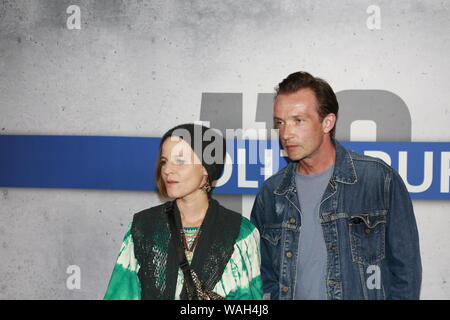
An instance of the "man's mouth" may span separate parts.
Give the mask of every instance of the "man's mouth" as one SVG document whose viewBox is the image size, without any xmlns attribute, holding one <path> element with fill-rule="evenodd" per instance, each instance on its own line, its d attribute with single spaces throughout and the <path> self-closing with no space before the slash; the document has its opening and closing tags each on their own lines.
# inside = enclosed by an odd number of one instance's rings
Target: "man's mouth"
<svg viewBox="0 0 450 320">
<path fill-rule="evenodd" d="M 290 151 L 296 148 L 298 146 L 294 145 L 286 145 L 285 147 L 286 151 Z"/>
</svg>

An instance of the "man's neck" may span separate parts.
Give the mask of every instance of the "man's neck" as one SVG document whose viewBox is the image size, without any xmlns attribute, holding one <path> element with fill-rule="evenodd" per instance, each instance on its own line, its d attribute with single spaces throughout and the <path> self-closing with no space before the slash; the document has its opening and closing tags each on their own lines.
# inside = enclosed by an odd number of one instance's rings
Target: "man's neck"
<svg viewBox="0 0 450 320">
<path fill-rule="evenodd" d="M 325 139 L 323 143 L 317 151 L 309 157 L 300 160 L 297 169 L 298 172 L 305 175 L 318 174 L 325 171 L 329 168 L 335 163 L 336 155 L 336 147 L 329 138 Z"/>
</svg>

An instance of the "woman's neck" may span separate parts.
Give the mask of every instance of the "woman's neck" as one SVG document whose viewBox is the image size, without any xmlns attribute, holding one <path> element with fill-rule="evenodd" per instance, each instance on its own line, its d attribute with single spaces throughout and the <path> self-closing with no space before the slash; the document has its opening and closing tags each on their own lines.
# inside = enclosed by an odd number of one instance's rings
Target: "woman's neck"
<svg viewBox="0 0 450 320">
<path fill-rule="evenodd" d="M 184 227 L 197 227 L 201 225 L 206 214 L 209 204 L 208 198 L 206 194 L 201 191 L 201 194 L 193 195 L 188 196 L 190 197 L 178 198 L 176 201 L 178 208 L 180 212 L 182 225 Z"/>
</svg>

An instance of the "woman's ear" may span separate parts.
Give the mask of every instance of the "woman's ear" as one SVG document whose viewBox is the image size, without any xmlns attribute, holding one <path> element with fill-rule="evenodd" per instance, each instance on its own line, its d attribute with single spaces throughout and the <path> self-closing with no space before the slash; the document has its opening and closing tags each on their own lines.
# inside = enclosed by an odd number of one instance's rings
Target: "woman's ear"
<svg viewBox="0 0 450 320">
<path fill-rule="evenodd" d="M 203 177 L 202 184 L 204 184 L 208 182 L 209 181 L 208 177 L 208 173 L 205 167 L 203 165 L 202 169 Z"/>
</svg>

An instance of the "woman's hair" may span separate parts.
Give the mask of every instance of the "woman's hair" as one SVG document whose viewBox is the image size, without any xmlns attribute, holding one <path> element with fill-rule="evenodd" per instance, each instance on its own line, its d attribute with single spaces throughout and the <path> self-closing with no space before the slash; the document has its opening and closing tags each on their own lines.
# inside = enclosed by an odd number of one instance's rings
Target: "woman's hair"
<svg viewBox="0 0 450 320">
<path fill-rule="evenodd" d="M 215 180 L 219 179 L 222 173 L 224 165 L 226 153 L 226 143 L 221 133 L 215 129 L 196 124 L 189 123 L 185 124 L 179 125 L 167 131 L 162 137 L 159 148 L 159 152 L 157 160 L 155 176 L 157 189 L 162 196 L 168 197 L 166 188 L 162 176 L 162 167 L 161 163 L 162 149 L 164 142 L 169 138 L 173 136 L 181 138 L 189 144 L 198 157 L 201 163 L 208 173 L 208 181 L 210 184 Z"/>
<path fill-rule="evenodd" d="M 159 148 L 159 152 L 156 165 L 155 180 L 156 178 L 156 186 L 159 193 L 164 197 L 168 197 L 167 191 L 163 180 L 161 174 L 161 167 L 162 169 L 161 161 L 162 147 L 162 143 L 161 143 Z"/>
</svg>

